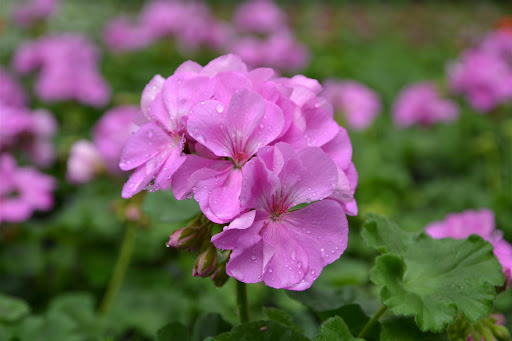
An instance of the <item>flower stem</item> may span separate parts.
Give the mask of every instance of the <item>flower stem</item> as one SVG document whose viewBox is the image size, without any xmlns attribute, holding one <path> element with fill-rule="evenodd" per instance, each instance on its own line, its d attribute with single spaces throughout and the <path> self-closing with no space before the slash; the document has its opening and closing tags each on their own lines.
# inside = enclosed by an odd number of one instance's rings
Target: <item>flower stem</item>
<svg viewBox="0 0 512 341">
<path fill-rule="evenodd" d="M 381 306 L 381 308 L 375 312 L 375 313 L 371 318 L 364 326 L 363 328 L 357 336 L 359 338 L 363 338 L 366 334 L 371 328 L 382 316 L 385 312 L 386 312 L 387 308 L 386 306 Z"/>
<path fill-rule="evenodd" d="M 249 322 L 250 319 L 249 314 L 249 309 L 247 297 L 247 293 L 246 284 L 242 282 L 238 281 L 237 280 L 236 285 L 237 299 L 237 303 L 240 319 L 241 324 Z"/>
<path fill-rule="evenodd" d="M 135 224 L 129 222 L 126 227 L 119 255 L 105 293 L 99 308 L 100 314 L 106 314 L 112 304 L 112 303 L 120 288 L 130 263 L 135 241 L 136 229 Z"/>
</svg>

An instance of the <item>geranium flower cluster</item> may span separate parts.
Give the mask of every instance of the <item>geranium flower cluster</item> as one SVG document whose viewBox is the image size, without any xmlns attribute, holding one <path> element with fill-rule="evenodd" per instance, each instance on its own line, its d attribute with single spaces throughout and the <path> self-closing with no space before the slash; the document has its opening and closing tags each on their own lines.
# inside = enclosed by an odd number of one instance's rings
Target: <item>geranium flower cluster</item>
<svg viewBox="0 0 512 341">
<path fill-rule="evenodd" d="M 10 152 L 11 153 L 20 151 L 28 155 L 33 162 L 40 166 L 45 167 L 49 166 L 53 161 L 55 157 L 55 152 L 52 140 L 57 128 L 57 123 L 51 113 L 44 109 L 33 110 L 27 107 L 27 97 L 24 90 L 14 78 L 4 70 L 0 68 L 0 105 L 0 153 Z"/>
<path fill-rule="evenodd" d="M 457 119 L 459 114 L 457 105 L 451 100 L 441 98 L 434 84 L 430 82 L 422 82 L 409 85 L 403 89 L 397 97 L 393 105 L 393 121 L 399 127 L 405 127 L 417 124 L 423 126 L 429 126 L 435 123 L 453 121 Z"/>
<path fill-rule="evenodd" d="M 121 156 L 120 169 L 134 171 L 123 189 L 122 196 L 127 198 L 142 190 L 171 189 L 178 200 L 194 198 L 205 216 L 214 223 L 227 225 L 221 233 L 214 236 L 212 241 L 217 248 L 233 251 L 225 268 L 229 275 L 247 283 L 264 281 L 270 287 L 303 290 L 309 287 L 325 266 L 340 257 L 347 245 L 348 228 L 346 214 L 357 214 L 357 205 L 353 195 L 357 184 L 357 173 L 351 160 L 352 148 L 347 132 L 334 121 L 332 105 L 319 94 L 323 88 L 317 81 L 300 75 L 290 78 L 278 78 L 271 68 L 249 70 L 237 55 L 225 55 L 214 60 L 204 67 L 190 61 L 184 63 L 167 79 L 157 75 L 149 83 L 142 94 L 141 107 L 144 118 L 135 134 L 129 139 Z M 308 205 L 299 210 L 297 205 Z"/>
<path fill-rule="evenodd" d="M 343 115 L 344 120 L 352 130 L 364 130 L 368 128 L 374 120 L 380 114 L 381 108 L 381 104 L 377 93 L 371 89 L 364 85 L 355 81 L 347 80 L 339 80 L 331 79 L 325 81 L 322 95 L 332 103 L 336 111 Z"/>
<path fill-rule="evenodd" d="M 105 28 L 104 39 L 110 49 L 121 51 L 126 51 L 142 49 L 165 37 L 175 37 L 180 47 L 190 50 L 195 49 L 202 45 L 216 49 L 224 45 L 229 33 L 227 25 L 213 16 L 209 7 L 205 3 L 175 0 L 153 0 L 144 6 L 137 20 L 133 21 L 126 17 L 118 17 L 109 22 Z"/>
<path fill-rule="evenodd" d="M 96 124 L 93 129 L 93 141 L 83 140 L 77 141 L 71 148 L 67 164 L 67 177 L 69 181 L 76 184 L 80 184 L 88 182 L 97 174 L 105 170 L 110 174 L 118 175 L 122 172 L 119 168 L 119 162 L 122 150 L 132 133 L 136 130 L 137 126 L 133 122 L 140 113 L 138 106 L 120 106 L 107 111 Z"/>
<path fill-rule="evenodd" d="M 14 57 L 14 67 L 19 73 L 26 74 L 39 68 L 39 76 L 35 84 L 35 93 L 44 101 L 52 101 L 75 100 L 84 104 L 100 107 L 106 104 L 110 97 L 110 88 L 101 74 L 99 65 L 100 55 L 93 43 L 83 36 L 75 34 L 63 34 L 52 36 L 44 37 L 36 41 L 21 44 Z"/>
<path fill-rule="evenodd" d="M 501 104 L 512 100 L 512 31 L 507 29 L 502 29 L 491 33 L 480 42 L 480 44 L 464 52 L 458 60 L 451 63 L 448 68 L 448 75 L 450 87 L 454 93 L 460 94 L 465 96 L 472 107 L 483 113 L 492 110 Z"/>
<path fill-rule="evenodd" d="M 228 23 L 215 18 L 207 4 L 192 1 L 168 0 L 153 0 L 144 6 L 136 21 L 126 17 L 118 17 L 109 22 L 105 28 L 104 39 L 110 49 L 120 51 L 128 51 L 142 49 L 166 37 L 174 37 L 182 50 L 193 50 L 202 46 L 221 51 L 230 52 L 240 55 L 246 63 L 252 66 L 268 66 L 287 71 L 299 69 L 305 66 L 309 59 L 309 53 L 305 46 L 298 42 L 286 22 L 287 16 L 279 7 L 269 0 L 252 0 L 240 5 L 235 12 L 232 23 Z"/>
<path fill-rule="evenodd" d="M 291 30 L 288 26 L 286 13 L 270 0 L 251 0 L 241 4 L 236 10 L 233 19 L 236 31 L 238 34 L 233 40 L 228 47 L 228 51 L 239 55 L 249 65 L 253 67 L 264 66 L 272 67 L 284 71 L 294 71 L 305 67 L 309 61 L 310 55 L 306 47 L 297 40 Z"/>
<path fill-rule="evenodd" d="M 32 0 L 24 2 L 18 5 L 13 8 L 12 16 L 16 24 L 22 27 L 27 27 L 33 25 L 38 22 L 44 20 L 54 13 L 56 9 L 57 5 L 57 0 Z"/>
<path fill-rule="evenodd" d="M 468 210 L 461 213 L 454 213 L 447 215 L 444 221 L 434 222 L 425 227 L 427 233 L 432 237 L 437 239 L 442 238 L 464 239 L 473 234 L 479 235 L 485 240 L 491 243 L 494 248 L 494 254 L 502 266 L 506 281 L 506 288 L 510 286 L 512 275 L 512 246 L 504 239 L 501 231 L 496 230 L 494 214 L 491 210 L 484 209 L 478 210 Z"/>
</svg>

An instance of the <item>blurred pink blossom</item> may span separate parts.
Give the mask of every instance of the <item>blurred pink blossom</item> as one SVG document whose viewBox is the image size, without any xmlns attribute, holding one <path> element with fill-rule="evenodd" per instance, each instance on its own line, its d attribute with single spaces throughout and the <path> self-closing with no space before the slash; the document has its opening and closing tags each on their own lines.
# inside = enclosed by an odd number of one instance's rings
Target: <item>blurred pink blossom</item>
<svg viewBox="0 0 512 341">
<path fill-rule="evenodd" d="M 13 63 L 15 68 L 18 72 L 26 74 L 36 69 L 41 69 L 35 84 L 35 91 L 42 100 L 50 101 L 76 100 L 82 103 L 98 107 L 105 105 L 110 97 L 110 88 L 101 74 L 99 65 L 100 55 L 96 47 L 85 37 L 74 34 L 64 34 L 55 36 L 44 37 L 36 41 L 27 43 L 21 45 L 15 55 Z"/>
<path fill-rule="evenodd" d="M 46 110 L 42 109 L 32 111 L 29 109 L 22 107 L 7 106 L 0 103 L 0 152 L 22 150 L 30 156 L 33 162 L 40 166 L 45 167 L 51 165 L 55 158 L 55 149 L 52 141 L 53 137 L 57 130 L 57 122 L 51 113 Z"/>
<path fill-rule="evenodd" d="M 450 86 L 453 92 L 464 95 L 472 106 L 477 110 L 481 112 L 486 112 L 493 109 L 502 103 L 512 99 L 512 67 L 499 55 L 478 49 L 473 49 L 464 53 L 460 59 L 450 64 L 448 70 L 448 77 Z"/>
<path fill-rule="evenodd" d="M 444 122 L 453 121 L 458 118 L 458 108 L 454 102 L 450 100 L 441 98 L 433 83 L 427 82 L 423 82 L 410 85 L 403 89 L 397 97 L 393 105 L 393 120 L 396 125 L 400 127 L 405 127 L 416 124 L 424 126 L 428 126 L 438 122 Z"/>
<path fill-rule="evenodd" d="M 497 30 L 488 34 L 482 41 L 478 47 L 483 51 L 494 54 L 502 58 L 507 62 L 512 63 L 512 31 L 508 30 Z"/>
<path fill-rule="evenodd" d="M 233 21 L 237 29 L 248 32 L 265 34 L 269 34 L 278 31 L 287 25 L 286 23 L 287 19 L 286 13 L 278 6 L 270 0 L 250 0 L 239 5 L 236 9 L 234 16 Z"/>
<path fill-rule="evenodd" d="M 27 101 L 27 97 L 25 91 L 15 78 L 6 71 L 0 66 L 0 104 L 9 106 L 22 107 L 26 105 Z"/>
<path fill-rule="evenodd" d="M 330 101 L 333 105 L 335 110 L 343 115 L 348 126 L 354 130 L 364 130 L 368 128 L 374 120 L 380 114 L 381 104 L 377 93 L 360 83 L 348 80 L 327 80 L 324 85 L 324 90 L 322 95 Z"/>
<path fill-rule="evenodd" d="M 14 159 L 10 154 L 0 154 L 0 185 L 0 223 L 5 222 L 19 223 L 28 220 L 35 210 L 47 211 L 53 207 L 53 192 L 56 187 L 56 182 L 54 178 L 41 173 L 35 169 L 30 167 L 18 167 Z"/>
<path fill-rule="evenodd" d="M 104 39 L 108 47 L 113 50 L 124 51 L 130 51 L 144 48 L 152 44 L 155 40 L 155 36 L 148 27 L 142 26 L 135 23 L 131 23 L 128 18 L 122 17 L 111 20 L 106 26 L 104 34 Z"/>
<path fill-rule="evenodd" d="M 94 144 L 86 140 L 80 140 L 73 144 L 67 162 L 67 169 L 66 176 L 69 182 L 76 184 L 82 184 L 90 181 L 95 175 L 98 172 L 102 169 L 103 163 L 99 154 Z"/>
<path fill-rule="evenodd" d="M 468 210 L 461 213 L 454 213 L 447 215 L 444 221 L 433 222 L 425 227 L 427 234 L 436 239 L 443 238 L 465 239 L 474 234 L 481 236 L 485 240 L 491 243 L 494 248 L 494 254 L 502 266 L 506 281 L 506 286 L 509 287 L 512 276 L 512 246 L 504 239 L 501 231 L 495 229 L 495 222 L 494 213 L 490 210 L 484 208 L 479 210 Z"/>
<path fill-rule="evenodd" d="M 20 26 L 25 27 L 30 26 L 37 22 L 45 19 L 55 12 L 57 5 L 57 0 L 29 0 L 16 5 L 13 9 L 12 15 L 15 23 Z"/>
</svg>

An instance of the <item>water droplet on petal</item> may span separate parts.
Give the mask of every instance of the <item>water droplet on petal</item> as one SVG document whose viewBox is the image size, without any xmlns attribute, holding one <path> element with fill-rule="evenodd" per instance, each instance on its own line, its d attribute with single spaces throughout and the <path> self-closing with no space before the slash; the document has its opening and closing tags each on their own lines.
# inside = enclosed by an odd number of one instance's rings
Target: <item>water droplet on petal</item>
<svg viewBox="0 0 512 341">
<path fill-rule="evenodd" d="M 292 260 L 295 261 L 296 259 L 296 252 L 294 251 L 292 251 L 291 256 Z"/>
<path fill-rule="evenodd" d="M 315 269 L 312 269 L 311 272 L 312 275 L 315 275 L 316 271 Z"/>
<path fill-rule="evenodd" d="M 215 110 L 219 113 L 222 113 L 224 109 L 224 108 L 222 104 L 217 104 L 215 109 L 217 109 Z"/>
<path fill-rule="evenodd" d="M 297 267 L 300 268 L 302 267 L 302 262 L 300 261 L 297 262 Z"/>
<path fill-rule="evenodd" d="M 270 268 L 268 269 L 269 273 L 272 273 L 274 271 L 272 270 L 274 269 Z"/>
<path fill-rule="evenodd" d="M 253 261 L 256 261 L 257 257 L 254 255 L 252 255 L 251 258 Z"/>
</svg>

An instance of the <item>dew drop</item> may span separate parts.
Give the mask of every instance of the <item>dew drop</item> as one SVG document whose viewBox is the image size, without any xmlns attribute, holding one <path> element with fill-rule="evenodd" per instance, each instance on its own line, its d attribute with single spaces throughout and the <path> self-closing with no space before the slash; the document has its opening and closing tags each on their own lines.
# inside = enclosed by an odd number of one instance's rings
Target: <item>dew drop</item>
<svg viewBox="0 0 512 341">
<path fill-rule="evenodd" d="M 216 110 L 218 113 L 222 113 L 224 109 L 223 105 L 221 104 L 217 104 L 216 109 Z"/>
<path fill-rule="evenodd" d="M 302 263 L 303 262 L 299 261 L 297 263 L 298 268 L 302 268 Z"/>
<path fill-rule="evenodd" d="M 320 250 L 321 252 L 325 252 L 323 251 L 326 249 L 322 248 Z"/>
<path fill-rule="evenodd" d="M 296 252 L 294 251 L 292 251 L 291 256 L 292 260 L 295 261 L 296 259 Z"/>
<path fill-rule="evenodd" d="M 312 275 L 315 275 L 316 274 L 316 270 L 314 269 L 312 269 L 311 272 Z"/>
<path fill-rule="evenodd" d="M 268 271 L 270 272 L 268 273 L 270 273 L 274 272 L 273 271 L 272 267 L 271 269 L 270 267 Z"/>
<path fill-rule="evenodd" d="M 256 261 L 257 257 L 254 255 L 252 255 L 251 258 L 252 261 Z"/>
</svg>

